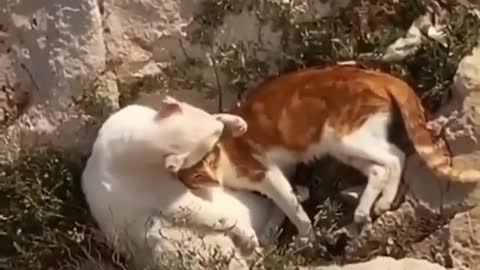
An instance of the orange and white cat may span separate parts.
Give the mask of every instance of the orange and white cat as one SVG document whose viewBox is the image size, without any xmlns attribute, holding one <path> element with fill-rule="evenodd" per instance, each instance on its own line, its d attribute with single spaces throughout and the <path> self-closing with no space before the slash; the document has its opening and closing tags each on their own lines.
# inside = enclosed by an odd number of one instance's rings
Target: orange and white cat
<svg viewBox="0 0 480 270">
<path fill-rule="evenodd" d="M 312 226 L 309 218 L 295 197 L 288 179 L 295 165 L 301 162 L 309 162 L 327 154 L 363 172 L 369 179 L 354 213 L 354 221 L 358 223 L 369 221 L 371 208 L 378 214 L 390 209 L 398 191 L 406 154 L 389 140 L 390 127 L 394 120 L 403 121 L 408 136 L 415 149 L 429 167 L 441 176 L 450 178 L 455 181 L 480 181 L 480 171 L 457 171 L 451 167 L 451 157 L 442 139 L 435 139 L 427 128 L 424 110 L 413 89 L 405 81 L 388 74 L 347 64 L 321 68 L 310 68 L 279 75 L 261 83 L 248 95 L 242 104 L 230 112 L 243 118 L 249 126 L 242 136 L 222 139 L 202 161 L 189 168 L 180 170 L 178 174 L 180 180 L 192 189 L 208 186 L 222 185 L 261 192 L 274 201 L 296 225 L 300 237 L 312 237 Z"/>
</svg>

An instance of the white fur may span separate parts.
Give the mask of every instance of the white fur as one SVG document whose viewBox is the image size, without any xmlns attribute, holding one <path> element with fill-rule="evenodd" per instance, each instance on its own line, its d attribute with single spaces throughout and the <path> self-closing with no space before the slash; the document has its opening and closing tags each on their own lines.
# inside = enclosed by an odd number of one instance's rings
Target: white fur
<svg viewBox="0 0 480 270">
<path fill-rule="evenodd" d="M 185 166 L 198 161 L 218 139 L 223 128 L 222 124 L 208 113 L 182 102 L 183 113 L 161 122 L 154 119 L 156 110 L 137 105 L 130 105 L 113 114 L 103 125 L 93 146 L 92 152 L 82 176 L 82 188 L 93 216 L 110 241 L 115 241 L 123 251 L 132 245 L 146 253 L 134 253 L 138 259 L 142 255 L 156 259 L 158 263 L 162 263 L 162 253 L 168 251 L 183 251 L 194 249 L 200 257 L 212 255 L 208 251 L 217 247 L 223 256 L 233 252 L 237 247 L 229 236 L 215 230 L 231 229 L 231 234 L 244 240 L 256 242 L 255 238 L 262 233 L 273 212 L 278 218 L 278 210 L 267 200 L 250 192 L 212 189 L 210 202 L 192 194 L 184 185 L 165 170 L 163 156 L 166 151 L 178 153 L 191 152 L 189 159 Z M 189 211 L 188 223 L 182 226 L 167 226 L 164 224 L 171 222 L 170 218 L 182 215 Z M 205 233 L 203 240 L 195 233 Z M 190 239 L 178 239 L 183 236 Z M 176 240 L 182 240 L 176 246 Z"/>
<path fill-rule="evenodd" d="M 175 114 L 160 120 L 155 118 L 158 112 L 146 106 L 136 105 L 130 105 L 112 114 L 99 131 L 98 137 L 92 150 L 93 154 L 108 155 L 103 157 L 107 160 L 111 159 L 120 162 L 129 163 L 133 160 L 138 160 L 144 162 L 156 163 L 163 162 L 163 154 L 174 152 L 181 154 L 191 152 L 184 166 L 188 167 L 197 162 L 204 154 L 210 150 L 217 141 L 223 130 L 223 123 L 214 120 L 213 116 L 200 109 L 179 101 L 183 113 Z M 125 144 L 133 140 L 139 143 Z M 103 149 L 109 149 L 108 154 Z"/>
<path fill-rule="evenodd" d="M 390 123 L 391 113 L 378 113 L 373 115 L 360 127 L 348 135 L 339 134 L 326 123 L 320 141 L 316 144 L 311 145 L 306 152 L 302 154 L 294 153 L 282 148 L 265 150 L 263 155 L 256 155 L 255 158 L 267 167 L 266 176 L 260 181 L 251 181 L 236 173 L 235 166 L 227 157 L 220 159 L 219 170 L 222 174 L 215 177 L 221 178 L 226 186 L 242 189 L 253 190 L 260 192 L 273 200 L 278 207 L 284 212 L 295 225 L 298 231 L 298 240 L 303 241 L 314 238 L 312 223 L 295 194 L 286 174 L 291 174 L 293 168 L 300 162 L 309 162 L 324 155 L 329 154 L 341 161 L 358 169 L 368 177 L 368 183 L 360 198 L 359 203 L 355 211 L 354 218 L 356 222 L 361 223 L 370 220 L 370 211 L 375 203 L 375 212 L 380 213 L 390 209 L 398 190 L 405 158 L 405 154 L 394 145 L 388 141 L 388 128 Z M 262 153 L 261 147 L 253 142 L 249 142 Z M 380 195 L 379 201 L 375 202 Z"/>
<path fill-rule="evenodd" d="M 257 191 L 265 195 L 274 201 L 277 206 L 283 211 L 295 225 L 298 230 L 298 239 L 302 242 L 314 238 L 313 227 L 311 221 L 301 205 L 293 189 L 285 175 L 278 165 L 270 161 L 263 156 L 259 155 L 253 157 L 265 165 L 267 169 L 264 179 L 260 181 L 252 181 L 249 179 L 241 179 L 245 177 L 238 174 L 234 164 L 225 156 L 219 160 L 219 166 L 221 169 L 217 171 L 222 174 L 213 177 L 220 179 L 227 186 L 237 188 Z M 232 129 L 237 131 L 237 135 L 243 134 L 247 128 L 247 123 L 243 121 L 238 121 L 243 119 L 229 115 L 219 115 L 216 117 Z M 291 172 L 292 166 L 287 169 Z"/>
<path fill-rule="evenodd" d="M 393 144 L 388 141 L 388 129 L 391 113 L 379 113 L 373 115 L 358 129 L 346 136 L 338 135 L 333 128 L 326 124 L 320 142 L 311 146 L 301 157 L 296 153 L 290 152 L 284 149 L 271 149 L 266 152 L 267 159 L 271 160 L 285 172 L 291 171 L 291 168 L 300 162 L 310 162 L 329 153 L 339 160 L 358 169 L 368 177 L 368 183 L 361 197 L 355 212 L 355 222 L 362 222 L 369 219 L 370 211 L 376 199 L 380 196 L 375 206 L 375 212 L 380 213 L 390 209 L 398 190 L 405 159 L 405 154 Z M 277 196 L 276 201 L 282 200 L 285 202 L 279 205 L 281 209 L 295 209 L 298 205 L 291 200 L 291 196 Z M 275 185 L 283 190 L 280 194 L 289 194 L 291 188 L 286 179 L 277 175 L 275 181 Z M 303 220 L 303 214 L 297 210 L 297 217 L 292 220 Z"/>
<path fill-rule="evenodd" d="M 217 173 L 214 177 L 222 180 L 224 185 L 233 188 L 251 190 L 257 191 L 272 199 L 275 203 L 289 218 L 295 225 L 298 230 L 298 239 L 303 242 L 314 237 L 312 224 L 308 216 L 301 205 L 289 181 L 277 165 L 260 156 L 255 156 L 255 158 L 264 164 L 268 168 L 265 175 L 265 178 L 260 181 L 253 181 L 237 173 L 236 165 L 229 160 L 228 155 L 222 155 L 219 160 Z"/>
</svg>

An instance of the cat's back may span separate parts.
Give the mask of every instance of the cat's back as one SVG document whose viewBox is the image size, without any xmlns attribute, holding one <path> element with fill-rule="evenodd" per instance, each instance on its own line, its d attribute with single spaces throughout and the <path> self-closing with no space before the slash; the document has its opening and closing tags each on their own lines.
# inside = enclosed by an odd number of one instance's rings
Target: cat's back
<svg viewBox="0 0 480 270">
<path fill-rule="evenodd" d="M 242 104 L 231 111 L 244 118 L 249 127 L 243 138 L 261 146 L 265 150 L 269 148 L 279 146 L 293 151 L 302 152 L 307 150 L 312 143 L 317 143 L 323 135 L 327 124 L 339 134 L 347 134 L 360 126 L 372 116 L 378 113 L 390 112 L 393 104 L 391 93 L 395 93 L 398 102 L 415 101 L 415 94 L 408 84 L 390 74 L 349 65 L 338 65 L 324 68 L 309 68 L 279 75 L 262 82 L 249 93 Z"/>
<path fill-rule="evenodd" d="M 141 105 L 133 104 L 124 107 L 110 115 L 105 122 L 104 122 L 99 130 L 97 140 L 104 140 L 113 137 L 118 136 L 123 133 L 130 130 L 135 130 L 139 128 L 144 128 L 151 124 L 156 114 L 155 110 L 149 107 Z"/>
<path fill-rule="evenodd" d="M 147 138 L 150 134 L 155 134 L 155 130 L 160 130 L 158 121 L 154 120 L 157 113 L 154 109 L 146 106 L 133 104 L 122 108 L 109 116 L 104 122 L 100 128 L 93 144 L 90 160 L 94 158 L 101 162 L 107 161 L 124 160 L 129 157 L 134 161 L 138 156 L 142 157 L 142 152 L 146 152 L 143 154 L 146 158 L 147 148 L 149 141 Z M 161 140 L 161 133 L 156 139 Z M 150 141 L 155 141 L 152 135 Z"/>
<path fill-rule="evenodd" d="M 402 80 L 390 74 L 349 65 L 344 66 L 338 65 L 329 67 L 321 68 L 313 67 L 278 75 L 268 79 L 257 85 L 247 96 L 242 105 L 233 111 L 243 115 L 246 111 L 254 110 L 259 107 L 269 107 L 272 111 L 275 106 L 268 106 L 276 104 L 276 108 L 280 109 L 288 102 L 313 100 L 317 99 L 321 99 L 325 102 L 332 101 L 343 101 L 344 103 L 361 97 L 374 99 L 389 100 L 389 96 L 386 90 L 403 89 L 400 91 L 407 91 L 412 89 Z"/>
</svg>

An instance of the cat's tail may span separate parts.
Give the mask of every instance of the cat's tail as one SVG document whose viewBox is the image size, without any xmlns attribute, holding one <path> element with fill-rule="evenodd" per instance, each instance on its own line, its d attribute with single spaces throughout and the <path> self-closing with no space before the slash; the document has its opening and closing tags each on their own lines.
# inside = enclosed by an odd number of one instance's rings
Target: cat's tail
<svg viewBox="0 0 480 270">
<path fill-rule="evenodd" d="M 464 170 L 453 168 L 451 160 L 452 156 L 443 138 L 436 138 L 427 127 L 427 121 L 425 115 L 424 109 L 419 99 L 412 88 L 405 82 L 395 77 L 398 83 L 388 85 L 388 92 L 393 100 L 401 115 L 404 123 L 405 128 L 411 141 L 416 151 L 425 162 L 428 167 L 432 169 L 434 173 L 441 177 L 445 177 L 454 182 L 476 183 L 480 183 L 480 170 L 474 170 L 470 169 Z"/>
</svg>

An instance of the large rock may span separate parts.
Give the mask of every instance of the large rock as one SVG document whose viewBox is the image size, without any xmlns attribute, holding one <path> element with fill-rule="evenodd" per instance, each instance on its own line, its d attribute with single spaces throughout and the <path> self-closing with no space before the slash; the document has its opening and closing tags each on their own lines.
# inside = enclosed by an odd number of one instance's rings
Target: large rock
<svg viewBox="0 0 480 270">
<path fill-rule="evenodd" d="M 299 268 L 305 270 L 368 270 L 414 270 L 446 270 L 446 268 L 436 264 L 423 260 L 408 258 L 400 259 L 396 259 L 388 257 L 383 256 L 379 256 L 367 262 L 349 264 L 342 266 L 335 265 L 318 267 L 314 268 L 313 267 L 307 268 Z"/>
<path fill-rule="evenodd" d="M 34 146 L 51 144 L 87 153 L 96 130 L 89 120 L 99 120 L 113 110 L 128 103 L 137 102 L 155 106 L 157 97 L 168 93 L 210 111 L 219 111 L 217 99 L 218 84 L 226 86 L 233 75 L 228 78 L 219 68 L 214 70 L 210 62 L 216 55 L 216 46 L 234 46 L 239 43 L 245 44 L 249 53 L 256 53 L 255 47 L 268 49 L 258 53 L 258 57 L 266 62 L 280 51 L 280 31 L 274 31 L 269 23 L 262 23 L 253 11 L 243 10 L 229 13 L 218 8 L 215 14 L 204 16 L 202 6 L 205 1 L 182 0 L 112 1 L 83 0 L 79 1 L 25 1 L 13 0 L 0 3 L 0 123 L 2 127 L 2 140 L 0 144 L 1 162 L 16 160 L 21 150 L 27 150 Z M 227 109 L 236 99 L 235 91 L 225 90 L 223 94 L 223 107 Z"/>
<path fill-rule="evenodd" d="M 458 69 L 454 79 L 452 99 L 439 113 L 441 115 L 447 115 L 455 111 L 463 111 L 464 115 L 459 119 L 459 123 L 469 126 L 472 126 L 473 135 L 478 138 L 480 137 L 480 63 L 480 46 L 477 47 L 459 63 Z M 462 136 L 454 140 L 450 139 L 448 142 L 455 155 L 458 155 L 464 153 L 470 153 L 475 150 L 480 150 L 480 144 L 476 143 L 470 136 Z"/>
<path fill-rule="evenodd" d="M 389 212 L 383 215 L 370 226 L 364 229 L 359 237 L 350 243 L 347 249 L 347 256 L 353 260 L 364 260 L 379 255 L 391 255 L 395 257 L 402 257 L 406 256 L 433 261 L 448 266 L 453 266 L 459 269 L 480 269 L 480 205 L 480 183 L 472 184 L 465 184 L 450 182 L 446 185 L 427 168 L 417 155 L 412 155 L 407 159 L 404 176 L 406 200 L 394 211 Z M 467 56 L 461 61 L 455 77 L 454 97 L 449 104 L 441 109 L 437 116 L 447 116 L 454 110 L 465 112 L 465 117 L 458 122 L 473 126 L 473 137 L 480 141 L 479 133 L 480 127 L 478 112 L 480 108 L 480 68 L 480 47 L 476 47 L 472 54 Z M 479 145 L 469 137 L 462 137 L 448 140 L 449 146 L 454 156 L 453 166 L 460 169 L 480 169 L 480 156 Z"/>
<path fill-rule="evenodd" d="M 455 215 L 449 225 L 450 236 L 448 240 L 451 257 L 453 265 L 459 269 L 480 269 L 480 212 L 480 186 L 470 185 L 463 185 L 452 183 L 448 190 L 442 190 L 436 178 L 421 168 L 417 159 L 413 158 L 408 162 L 406 174 L 411 191 L 417 199 L 425 203 L 429 208 L 438 210 L 442 204 L 446 208 L 460 204 L 467 204 L 463 211 Z M 480 141 L 480 46 L 477 46 L 470 55 L 466 56 L 460 63 L 454 80 L 454 98 L 440 113 L 449 113 L 453 110 L 464 111 L 466 116 L 459 123 L 473 126 L 473 137 Z M 480 145 L 469 137 L 463 137 L 456 139 L 450 139 L 448 142 L 451 150 L 455 156 L 453 162 L 454 166 L 464 169 L 471 168 L 480 169 Z"/>
<path fill-rule="evenodd" d="M 71 146 L 77 143 L 72 139 L 88 135 L 81 132 L 84 125 L 84 119 L 75 108 L 70 108 L 72 99 L 77 97 L 105 67 L 106 57 L 100 12 L 96 0 L 74 1 L 24 1 L 14 0 L 2 2 L 0 6 L 0 34 L 2 54 L 0 58 L 0 84 L 10 100 L 9 104 L 2 103 L 2 111 L 12 112 L 8 117 L 4 117 L 4 122 L 13 122 L 2 135 L 5 139 L 0 146 L 2 153 L 2 162 L 15 157 L 21 149 L 53 142 L 60 146 Z"/>
<path fill-rule="evenodd" d="M 454 217 L 450 224 L 451 244 L 451 251 L 454 266 L 459 269 L 470 269 L 475 270 L 480 268 L 480 187 L 475 187 L 466 197 L 467 202 L 475 207 L 468 211 L 461 213 Z M 455 84 L 456 88 L 465 98 L 462 106 L 474 128 L 476 138 L 480 141 L 480 46 L 477 46 L 470 55 L 464 58 L 460 64 L 456 77 Z M 463 145 L 459 144 L 452 147 L 453 153 L 466 152 L 469 154 L 458 155 L 454 161 L 457 166 L 467 167 L 480 169 L 480 148 L 479 144 L 475 144 L 470 141 L 470 143 L 465 143 L 465 148 L 459 149 Z M 469 152 L 464 149 L 470 149 Z M 454 193 L 455 189 L 451 191 Z"/>
<path fill-rule="evenodd" d="M 106 45 L 110 66 L 115 72 L 122 91 L 121 95 L 145 104 L 154 105 L 156 97 L 168 93 L 193 103 L 211 112 L 218 111 L 218 101 L 213 98 L 217 96 L 219 84 L 224 87 L 231 83 L 230 78 L 221 69 L 212 67 L 212 61 L 219 62 L 225 60 L 218 57 L 220 47 L 231 49 L 238 44 L 244 45 L 247 58 L 257 57 L 268 63 L 267 58 L 280 52 L 280 30 L 273 31 L 269 22 L 260 22 L 254 11 L 242 10 L 243 3 L 232 3 L 237 10 L 230 12 L 222 9 L 224 4 L 212 5 L 203 5 L 205 1 L 181 0 L 117 1 L 107 0 L 103 2 Z M 173 84 L 160 79 L 146 86 L 142 83 L 143 92 L 140 97 L 135 93 L 131 93 L 131 85 L 150 77 L 157 78 L 165 76 L 178 76 Z M 223 92 L 224 108 L 231 106 L 237 97 L 234 91 L 227 89 Z"/>
</svg>

